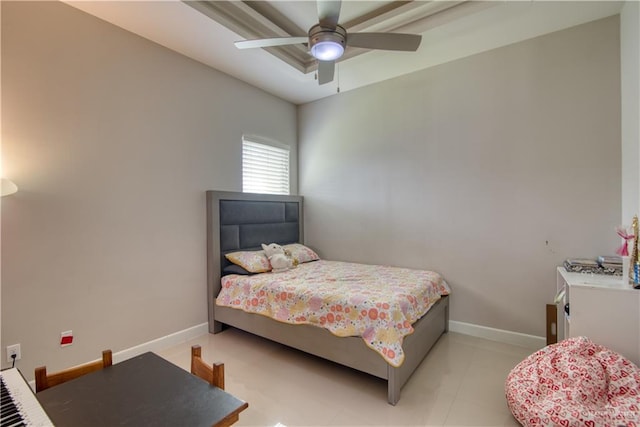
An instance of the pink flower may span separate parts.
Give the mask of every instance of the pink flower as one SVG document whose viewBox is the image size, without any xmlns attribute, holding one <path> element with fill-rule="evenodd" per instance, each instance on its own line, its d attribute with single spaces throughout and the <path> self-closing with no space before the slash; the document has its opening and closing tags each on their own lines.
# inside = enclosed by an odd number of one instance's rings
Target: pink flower
<svg viewBox="0 0 640 427">
<path fill-rule="evenodd" d="M 628 241 L 633 239 L 636 237 L 632 234 L 628 234 L 627 229 L 623 226 L 618 226 L 616 229 L 617 234 L 624 240 L 621 246 L 615 253 L 622 256 L 629 256 L 628 249 Z"/>
</svg>

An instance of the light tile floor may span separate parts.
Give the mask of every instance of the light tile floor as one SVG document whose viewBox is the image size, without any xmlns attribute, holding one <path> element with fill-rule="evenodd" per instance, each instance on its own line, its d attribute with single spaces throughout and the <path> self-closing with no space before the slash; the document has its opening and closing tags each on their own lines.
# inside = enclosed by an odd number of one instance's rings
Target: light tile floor
<svg viewBox="0 0 640 427">
<path fill-rule="evenodd" d="M 210 362 L 225 362 L 226 390 L 249 403 L 249 408 L 241 413 L 238 426 L 325 426 L 357 426 L 362 425 L 407 426 L 518 426 L 507 407 L 504 395 L 504 382 L 509 371 L 534 350 L 450 332 L 442 336 L 402 390 L 400 402 L 394 407 L 386 402 L 386 383 L 382 380 L 303 353 L 235 329 L 229 329 L 217 335 L 205 335 L 160 352 L 161 356 L 187 370 L 190 366 L 190 347 L 194 344 L 201 344 L 204 359 Z"/>
</svg>

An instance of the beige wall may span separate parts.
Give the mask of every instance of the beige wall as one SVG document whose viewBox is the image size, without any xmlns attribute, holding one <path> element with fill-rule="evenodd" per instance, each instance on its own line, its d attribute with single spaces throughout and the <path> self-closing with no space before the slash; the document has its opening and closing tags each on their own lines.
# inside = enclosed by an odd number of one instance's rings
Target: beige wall
<svg viewBox="0 0 640 427">
<path fill-rule="evenodd" d="M 640 214 L 640 76 L 640 1 L 627 1 L 621 11 L 620 17 L 621 23 L 621 89 L 622 115 L 621 120 L 622 140 L 622 223 L 629 225 L 633 216 Z"/>
<path fill-rule="evenodd" d="M 16 182 L 21 191 L 2 200 L 2 350 L 7 344 L 22 343 L 21 371 L 31 377 L 35 365 L 45 363 L 54 369 L 97 358 L 104 347 L 118 351 L 207 321 L 206 292 L 205 189 L 241 191 L 241 137 L 244 132 L 289 144 L 296 160 L 296 111 L 295 106 L 59 2 L 2 2 L 2 152 L 3 174 Z M 77 339 L 71 347 L 61 349 L 58 344 L 61 331 L 72 329 Z M 297 193 L 295 161 L 293 165 L 293 193 Z"/>
<path fill-rule="evenodd" d="M 620 12 L 621 40 L 621 68 L 622 118 L 621 123 L 622 135 L 622 224 L 628 224 L 633 216 L 640 214 L 640 80 L 640 3 L 636 1 L 627 1 Z M 638 341 L 638 354 L 640 354 L 640 335 Z M 638 305 L 640 308 L 640 291 L 638 297 Z"/>
<path fill-rule="evenodd" d="M 589 257 L 613 253 L 618 242 L 614 230 L 621 217 L 620 79 L 619 20 L 616 16 L 494 50 L 299 107 L 299 186 L 306 202 L 305 240 L 326 258 L 434 269 L 442 273 L 453 288 L 451 320 L 535 335 L 544 336 L 544 305 L 553 299 L 556 283 L 555 267 L 568 257 Z"/>
</svg>

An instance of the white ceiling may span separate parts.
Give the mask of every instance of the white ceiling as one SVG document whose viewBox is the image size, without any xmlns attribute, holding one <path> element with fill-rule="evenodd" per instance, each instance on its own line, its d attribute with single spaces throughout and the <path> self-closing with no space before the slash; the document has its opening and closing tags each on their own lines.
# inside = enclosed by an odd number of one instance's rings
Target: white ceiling
<svg viewBox="0 0 640 427">
<path fill-rule="evenodd" d="M 301 104 L 336 94 L 338 86 L 343 92 L 498 47 L 619 13 L 622 3 L 617 1 L 505 1 L 469 2 L 453 7 L 403 31 L 423 34 L 422 43 L 417 52 L 370 51 L 344 60 L 337 65 L 335 81 L 319 87 L 313 72 L 305 74 L 262 49 L 237 50 L 232 42 L 244 39 L 192 7 L 178 0 L 158 1 L 149 0 L 127 1 L 104 1 L 65 1 L 70 5 L 262 89 L 295 104 Z M 317 22 L 315 1 L 272 1 L 273 6 L 301 28 L 306 29 Z M 387 2 L 377 2 L 357 0 L 343 0 L 340 22 L 346 22 Z M 365 31 L 378 31 L 372 27 Z"/>
</svg>

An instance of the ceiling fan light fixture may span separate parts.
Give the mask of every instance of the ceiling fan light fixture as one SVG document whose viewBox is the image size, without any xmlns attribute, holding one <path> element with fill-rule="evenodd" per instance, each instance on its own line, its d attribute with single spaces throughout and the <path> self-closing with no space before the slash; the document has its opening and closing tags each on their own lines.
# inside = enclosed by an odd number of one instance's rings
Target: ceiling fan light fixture
<svg viewBox="0 0 640 427">
<path fill-rule="evenodd" d="M 301 35 L 293 36 L 266 38 L 234 42 L 239 49 L 254 48 L 263 48 L 303 44 L 307 43 L 309 54 L 317 61 L 312 61 L 310 57 L 305 57 L 303 63 L 305 71 L 312 66 L 311 61 L 317 68 L 317 79 L 320 86 L 333 81 L 336 68 L 336 61 L 344 55 L 347 47 L 347 40 L 350 47 L 361 49 L 372 49 L 398 51 L 417 51 L 423 36 L 414 34 L 375 32 L 352 33 L 348 35 L 344 27 L 338 24 L 342 0 L 317 0 L 318 22 L 310 28 L 306 37 Z M 287 53 L 287 57 L 294 56 Z"/>
<path fill-rule="evenodd" d="M 339 25 L 334 29 L 325 28 L 319 25 L 316 25 L 309 30 L 309 38 L 310 52 L 313 57 L 321 61 L 333 61 L 339 58 L 344 54 L 346 41 L 346 31 Z"/>
<path fill-rule="evenodd" d="M 338 42 L 330 40 L 325 41 L 321 41 L 313 45 L 311 49 L 311 53 L 316 59 L 324 61 L 330 61 L 335 60 L 339 58 L 343 55 L 344 51 L 343 45 Z"/>
</svg>

